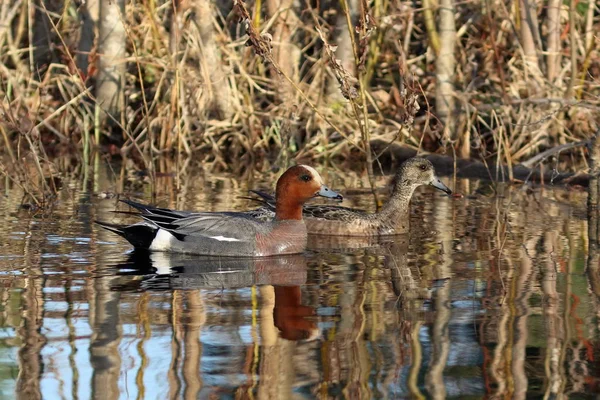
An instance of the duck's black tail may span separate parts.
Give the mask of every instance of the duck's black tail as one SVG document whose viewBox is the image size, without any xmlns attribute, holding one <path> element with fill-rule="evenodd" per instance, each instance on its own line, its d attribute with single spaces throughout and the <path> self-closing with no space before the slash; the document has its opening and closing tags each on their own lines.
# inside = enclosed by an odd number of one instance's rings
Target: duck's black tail
<svg viewBox="0 0 600 400">
<path fill-rule="evenodd" d="M 158 227 L 145 223 L 141 223 L 130 225 L 119 225 L 98 221 L 93 221 L 96 223 L 106 229 L 123 237 L 137 249 L 149 249 L 150 246 L 155 238 L 158 231 Z"/>
</svg>

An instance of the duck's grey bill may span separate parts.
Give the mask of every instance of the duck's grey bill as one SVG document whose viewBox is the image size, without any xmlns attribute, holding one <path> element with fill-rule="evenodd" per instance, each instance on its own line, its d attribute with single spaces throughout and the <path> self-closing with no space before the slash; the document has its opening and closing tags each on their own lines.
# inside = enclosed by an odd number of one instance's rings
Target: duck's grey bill
<svg viewBox="0 0 600 400">
<path fill-rule="evenodd" d="M 343 196 L 342 196 L 338 193 L 330 189 L 326 186 L 322 184 L 321 188 L 317 194 L 319 196 L 341 200 L 343 200 Z"/>
<path fill-rule="evenodd" d="M 453 194 L 452 193 L 452 192 L 444 183 L 443 184 L 439 178 L 435 177 L 433 181 L 429 184 L 432 186 L 444 192 L 449 195 Z"/>
</svg>

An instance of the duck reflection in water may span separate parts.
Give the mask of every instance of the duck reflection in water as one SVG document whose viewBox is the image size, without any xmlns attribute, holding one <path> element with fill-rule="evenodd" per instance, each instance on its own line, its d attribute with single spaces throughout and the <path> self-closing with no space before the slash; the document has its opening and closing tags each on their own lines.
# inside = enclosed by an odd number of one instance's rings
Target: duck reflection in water
<svg viewBox="0 0 600 400">
<path fill-rule="evenodd" d="M 281 338 L 293 341 L 302 340 L 314 340 L 320 335 L 320 331 L 317 326 L 315 318 L 316 314 L 314 307 L 302 305 L 302 296 L 300 286 L 274 286 L 275 302 L 273 313 L 274 315 L 274 325 L 279 329 Z"/>
<path fill-rule="evenodd" d="M 254 286 L 260 286 L 261 299 L 263 303 L 272 304 L 271 318 L 278 329 L 280 337 L 292 341 L 317 339 L 320 334 L 316 319 L 316 313 L 314 307 L 303 305 L 301 286 L 306 284 L 307 276 L 307 261 L 305 255 L 296 255 L 262 258 L 200 257 L 181 254 L 174 254 L 159 252 L 133 251 L 126 262 L 119 265 L 121 271 L 120 275 L 134 275 L 145 274 L 142 280 L 129 281 L 115 289 L 120 290 L 134 290 L 138 291 L 155 290 L 239 289 Z M 261 318 L 266 316 L 261 312 Z"/>
</svg>

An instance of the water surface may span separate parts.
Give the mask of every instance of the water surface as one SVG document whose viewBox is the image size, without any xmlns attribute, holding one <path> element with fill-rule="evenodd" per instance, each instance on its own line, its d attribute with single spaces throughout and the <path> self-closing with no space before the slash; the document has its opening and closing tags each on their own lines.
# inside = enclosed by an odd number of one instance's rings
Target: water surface
<svg viewBox="0 0 600 400">
<path fill-rule="evenodd" d="M 66 177 L 50 212 L 33 212 L 20 207 L 24 195 L 17 186 L 5 186 L 1 204 L 0 261 L 0 397 L 32 399 L 145 398 L 149 399 L 244 398 L 274 399 L 327 398 L 594 398 L 600 386 L 599 303 L 590 274 L 586 273 L 587 249 L 586 193 L 574 190 L 501 185 L 495 188 L 481 181 L 458 181 L 455 189 L 465 197 L 452 199 L 429 187 L 418 190 L 412 203 L 412 234 L 376 244 L 353 241 L 313 239 L 306 254 L 257 260 L 213 259 L 132 252 L 127 242 L 93 224 L 94 218 L 116 223 L 133 219 L 112 212 L 127 209 L 105 193 L 123 193 L 137 200 L 180 209 L 213 210 L 243 209 L 252 206 L 244 197 L 249 187 L 271 188 L 270 177 L 249 172 L 243 177 L 163 166 L 155 187 L 138 174 L 100 163 L 95 171 Z M 353 173 L 330 173 L 324 178 L 334 189 L 364 187 L 367 180 Z M 353 193 L 344 204 L 373 209 L 371 197 Z"/>
</svg>

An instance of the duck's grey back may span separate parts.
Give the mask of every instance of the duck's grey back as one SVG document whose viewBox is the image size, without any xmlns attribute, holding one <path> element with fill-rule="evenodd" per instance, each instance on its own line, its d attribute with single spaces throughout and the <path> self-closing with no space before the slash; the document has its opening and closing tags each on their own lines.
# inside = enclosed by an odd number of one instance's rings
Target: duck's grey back
<svg viewBox="0 0 600 400">
<path fill-rule="evenodd" d="M 247 217 L 225 213 L 195 213 L 186 217 L 178 219 L 167 225 L 159 225 L 160 229 L 150 249 L 156 251 L 167 251 L 181 253 L 204 255 L 239 256 L 258 256 L 297 253 L 303 251 L 306 245 L 306 227 L 302 221 L 278 221 L 260 222 Z"/>
</svg>

